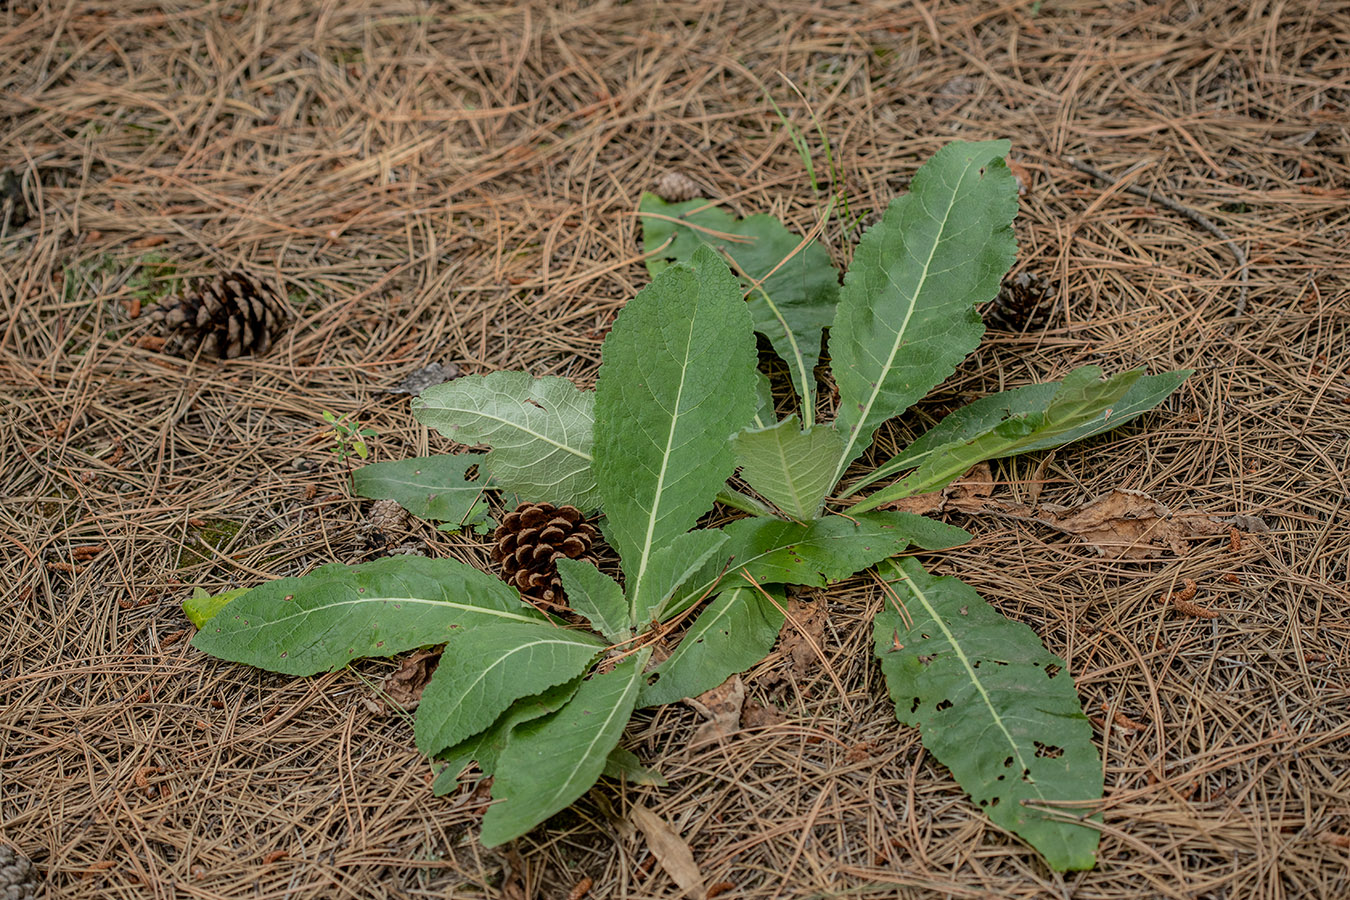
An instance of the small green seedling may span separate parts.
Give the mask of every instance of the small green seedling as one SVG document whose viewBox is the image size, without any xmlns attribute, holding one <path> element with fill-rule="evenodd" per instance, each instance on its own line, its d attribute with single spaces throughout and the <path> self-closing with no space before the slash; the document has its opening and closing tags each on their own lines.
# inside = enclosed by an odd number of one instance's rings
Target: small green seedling
<svg viewBox="0 0 1350 900">
<path fill-rule="evenodd" d="M 334 446 L 327 448 L 341 461 L 346 463 L 353 454 L 363 460 L 368 458 L 369 450 L 364 438 L 377 436 L 378 432 L 371 428 L 362 426 L 350 418 L 350 413 L 339 417 L 330 411 L 322 410 L 322 416 L 326 422 L 333 426 L 331 437 L 334 441 Z"/>
<path fill-rule="evenodd" d="M 971 537 L 959 528 L 882 506 L 947 485 L 980 461 L 1056 447 L 1127 423 L 1167 397 L 1189 374 L 1072 370 L 1059 382 L 1014 388 L 958 409 L 890 460 L 866 472 L 856 465 L 879 428 L 937 387 L 979 343 L 985 330 L 976 307 L 994 298 L 1015 257 L 1016 184 L 1004 164 L 1007 142 L 952 143 L 933 157 L 858 244 L 843 283 L 827 252 L 766 215 L 739 219 L 699 199 L 671 205 L 647 194 L 641 207 L 653 281 L 623 308 L 606 339 L 594 392 L 560 378 L 505 371 L 430 387 L 413 403 L 416 418 L 463 445 L 488 445 L 489 452 L 381 463 L 359 492 L 398 499 L 442 521 L 468 522 L 484 488 L 604 514 L 604 535 L 622 560 L 619 581 L 578 560 L 556 563 L 570 605 L 588 624 L 570 624 L 536 609 L 500 580 L 458 561 L 399 556 L 357 566 L 333 565 L 254 587 L 204 621 L 193 645 L 219 657 L 301 677 L 340 668 L 355 660 L 444 643 L 445 651 L 416 712 L 414 736 L 420 750 L 440 763 L 435 792 L 452 791 L 471 763 L 494 780 L 480 839 L 490 847 L 522 835 L 577 799 L 602 777 L 634 777 L 642 768 L 618 743 L 634 710 L 696 696 L 764 659 L 785 625 L 786 590 L 792 585 L 822 588 L 875 565 L 888 597 L 873 621 L 873 646 L 897 712 L 993 822 L 1027 841 L 1056 869 L 1084 869 L 1095 863 L 1103 769 L 1070 674 L 1027 626 L 1007 620 L 961 580 L 930 575 L 907 551 L 948 549 Z M 781 416 L 755 346 L 758 332 L 786 363 L 796 406 Z M 696 527 L 717 501 L 752 514 L 719 528 Z M 825 334 L 835 396 L 822 400 L 818 371 Z M 675 647 L 657 664 L 651 656 L 657 642 Z M 737 471 L 750 494 L 726 483 Z"/>
</svg>

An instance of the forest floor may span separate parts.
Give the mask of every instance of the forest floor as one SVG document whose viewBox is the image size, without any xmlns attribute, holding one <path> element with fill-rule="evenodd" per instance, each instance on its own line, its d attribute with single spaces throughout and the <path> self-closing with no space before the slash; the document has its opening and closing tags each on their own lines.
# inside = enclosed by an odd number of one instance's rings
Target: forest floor
<svg viewBox="0 0 1350 900">
<path fill-rule="evenodd" d="M 30 213 L 0 226 L 0 836 L 35 861 L 51 898 L 581 897 L 672 898 L 677 891 L 624 811 L 639 802 L 672 823 L 721 897 L 1338 898 L 1350 889 L 1350 3 L 873 2 L 820 11 L 816 3 L 433 3 L 410 0 L 259 4 L 14 0 L 0 8 L 0 169 L 18 173 Z M 385 390 L 432 361 L 472 374 L 516 368 L 593 383 L 601 342 L 618 309 L 648 281 L 640 253 L 639 196 L 669 170 L 683 171 L 735 214 L 772 213 L 805 234 L 838 189 L 869 223 L 946 141 L 1009 137 L 1021 195 L 1019 268 L 1055 285 L 1046 320 L 990 332 L 982 348 L 889 436 L 910 438 L 950 407 L 998 389 L 1059 377 L 1074 365 L 1197 371 L 1158 411 L 1084 444 L 993 465 L 994 497 L 1071 506 L 1118 487 L 1243 526 L 1139 560 L 1113 559 L 1036 523 L 971 512 L 940 514 L 976 534 L 971 544 L 923 561 L 969 582 L 1068 661 L 1098 738 L 1107 782 L 1098 868 L 1059 876 L 985 818 L 894 716 L 868 642 L 878 589 L 863 576 L 827 589 L 818 664 L 796 668 L 781 649 L 745 676 L 748 701 L 780 714 L 723 742 L 689 746 L 700 714 L 681 704 L 641 713 L 623 743 L 670 779 L 667 788 L 602 786 L 509 850 L 485 851 L 476 840 L 482 792 L 434 798 L 406 716 L 370 702 L 393 661 L 297 680 L 222 662 L 192 650 L 182 599 L 380 554 L 321 413 L 359 416 L 376 461 L 452 448 L 412 420 L 407 396 Z M 175 275 L 242 268 L 290 293 L 297 321 L 268 355 L 223 363 L 157 353 L 149 307 Z M 416 524 L 402 539 L 429 554 L 487 564 L 483 543 Z M 832 216 L 820 238 L 842 268 L 857 237 Z M 1162 601 L 1188 578 L 1211 619 L 1187 614 Z M 765 93 L 806 136 L 818 189 Z M 1201 213 L 1232 238 L 1228 243 L 1131 185 Z M 833 147 L 833 176 L 812 114 Z"/>
</svg>

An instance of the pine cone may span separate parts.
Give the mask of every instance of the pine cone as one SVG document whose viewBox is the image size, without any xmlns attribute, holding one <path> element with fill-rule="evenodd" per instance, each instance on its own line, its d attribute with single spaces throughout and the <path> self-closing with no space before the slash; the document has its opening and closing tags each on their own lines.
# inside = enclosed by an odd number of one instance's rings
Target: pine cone
<svg viewBox="0 0 1350 900">
<path fill-rule="evenodd" d="M 581 512 L 574 506 L 557 507 L 547 503 L 523 503 L 505 516 L 493 535 L 495 542 L 491 552 L 492 561 L 500 567 L 503 580 L 517 588 L 526 598 L 551 607 L 566 609 L 565 599 L 556 564 L 558 558 L 585 559 L 593 562 L 592 547 L 598 535 L 597 528 L 585 522 Z"/>
<path fill-rule="evenodd" d="M 669 170 L 658 181 L 656 185 L 656 193 L 668 202 L 675 203 L 689 200 L 702 195 L 702 189 L 696 182 L 683 172 L 676 170 Z"/>
<path fill-rule="evenodd" d="M 0 900 L 31 900 L 35 897 L 38 877 L 29 859 L 6 845 L 0 844 Z"/>
<path fill-rule="evenodd" d="M 368 520 L 374 530 L 387 537 L 396 537 L 405 529 L 409 516 L 397 501 L 390 499 L 383 499 L 375 501 L 368 515 Z"/>
<path fill-rule="evenodd" d="M 984 319 L 992 326 L 1004 331 L 1022 333 L 1030 329 L 1044 328 L 1050 319 L 1055 290 L 1051 282 L 1031 272 L 1024 271 L 1004 279 L 998 295 L 982 311 Z"/>
<path fill-rule="evenodd" d="M 283 299 L 271 288 L 238 271 L 230 271 L 211 279 L 199 278 L 158 312 L 158 317 L 171 332 L 165 351 L 187 357 L 194 355 L 199 347 L 204 354 L 222 359 L 232 359 L 245 354 L 261 355 L 269 349 L 275 336 L 284 329 L 290 318 L 289 310 Z"/>
</svg>

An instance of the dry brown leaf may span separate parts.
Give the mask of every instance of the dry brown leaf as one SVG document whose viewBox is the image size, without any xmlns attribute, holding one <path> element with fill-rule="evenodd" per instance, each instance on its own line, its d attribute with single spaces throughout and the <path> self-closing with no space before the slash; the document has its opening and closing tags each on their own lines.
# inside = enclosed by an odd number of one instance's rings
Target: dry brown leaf
<svg viewBox="0 0 1350 900">
<path fill-rule="evenodd" d="M 691 747 L 710 741 L 726 739 L 739 730 L 741 713 L 745 695 L 745 687 L 739 675 L 735 675 L 722 684 L 686 702 L 707 718 L 699 727 L 691 740 Z"/>
<path fill-rule="evenodd" d="M 958 508 L 969 505 L 981 506 L 980 501 L 992 495 L 994 485 L 989 462 L 980 462 L 970 469 L 965 475 L 938 491 L 907 497 L 881 504 L 878 508 L 885 510 L 896 510 L 921 515 L 944 511 L 950 502 Z"/>
<path fill-rule="evenodd" d="M 783 723 L 787 721 L 787 716 L 777 707 L 771 705 L 765 706 L 753 700 L 743 705 L 740 724 L 743 729 L 751 729 L 770 728 Z"/>
<path fill-rule="evenodd" d="M 787 609 L 788 626 L 781 639 L 781 649 L 790 661 L 793 673 L 800 678 L 804 677 L 817 665 L 826 622 L 827 607 L 823 601 L 805 602 L 797 597 L 791 597 Z"/>
<path fill-rule="evenodd" d="M 404 660 L 397 671 L 386 677 L 381 686 L 381 690 L 386 697 L 408 711 L 416 709 L 426 685 L 437 667 L 441 654 L 441 650 L 423 650 Z"/>
<path fill-rule="evenodd" d="M 706 893 L 704 881 L 688 844 L 666 821 L 644 806 L 634 805 L 630 811 L 630 817 L 636 826 L 642 831 L 653 854 L 663 868 L 681 890 L 680 896 L 687 896 L 702 899 Z"/>
</svg>

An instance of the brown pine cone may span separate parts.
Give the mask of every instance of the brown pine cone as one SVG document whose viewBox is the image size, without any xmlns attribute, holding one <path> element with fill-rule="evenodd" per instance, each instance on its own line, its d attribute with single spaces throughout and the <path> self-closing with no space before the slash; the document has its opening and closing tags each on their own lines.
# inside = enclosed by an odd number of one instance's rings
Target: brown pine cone
<svg viewBox="0 0 1350 900">
<path fill-rule="evenodd" d="M 35 897 L 38 877 L 30 861 L 24 856 L 8 846 L 0 843 L 0 900 L 31 900 Z"/>
<path fill-rule="evenodd" d="M 199 347 L 205 355 L 231 360 L 245 354 L 260 355 L 268 350 L 277 334 L 283 330 L 290 320 L 290 310 L 281 296 L 273 289 L 241 272 L 230 271 L 213 278 L 195 278 L 184 291 L 161 307 L 155 314 L 170 333 L 165 348 L 166 352 L 184 356 L 195 355 Z"/>
<path fill-rule="evenodd" d="M 374 502 L 368 515 L 367 520 L 376 531 L 388 538 L 398 537 L 404 531 L 410 516 L 396 500 L 388 499 L 382 499 Z"/>
<path fill-rule="evenodd" d="M 676 170 L 669 170 L 656 183 L 656 193 L 666 201 L 672 203 L 682 202 L 702 195 L 702 189 L 696 182 L 683 172 Z"/>
<path fill-rule="evenodd" d="M 992 327 L 1009 332 L 1022 333 L 1032 329 L 1043 329 L 1049 322 L 1053 309 L 1053 301 L 1056 295 L 1053 283 L 1032 272 L 1024 271 L 1004 279 L 998 294 L 982 311 L 983 318 Z"/>
<path fill-rule="evenodd" d="M 491 551 L 492 561 L 499 567 L 503 580 L 517 588 L 525 598 L 545 606 L 561 609 L 567 609 L 556 562 L 560 558 L 595 560 L 591 550 L 598 536 L 597 528 L 585 522 L 581 511 L 572 506 L 557 507 L 547 503 L 523 503 L 505 516 L 493 535 L 495 543 Z"/>
</svg>

